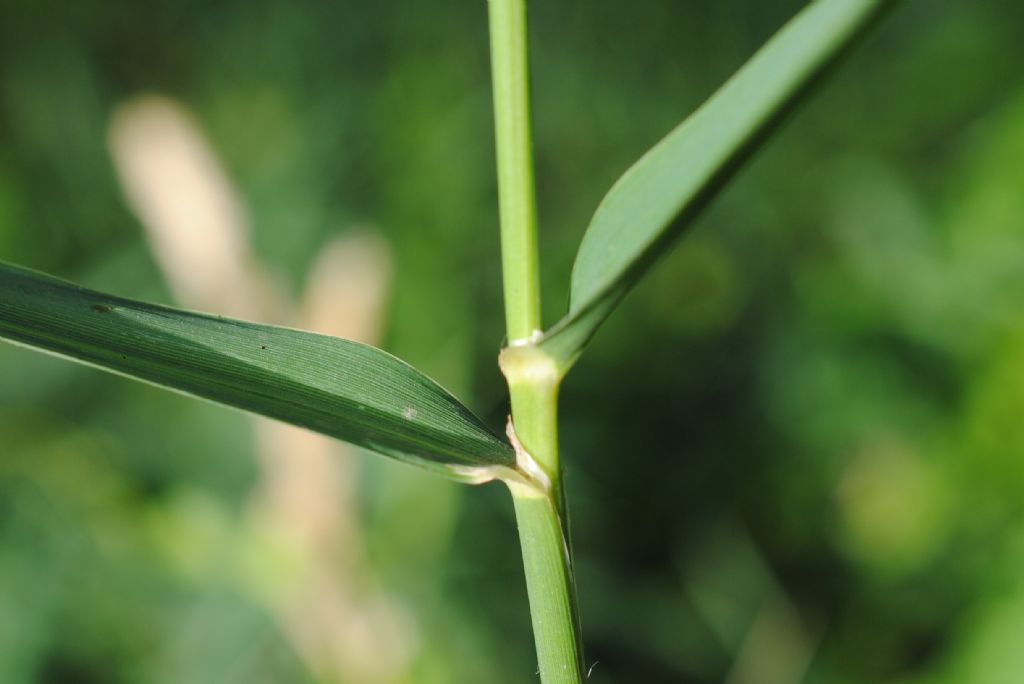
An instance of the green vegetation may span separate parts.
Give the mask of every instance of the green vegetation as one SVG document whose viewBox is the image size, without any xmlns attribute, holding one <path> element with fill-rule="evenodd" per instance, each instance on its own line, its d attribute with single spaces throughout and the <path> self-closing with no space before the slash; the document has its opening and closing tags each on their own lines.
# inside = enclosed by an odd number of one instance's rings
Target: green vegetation
<svg viewBox="0 0 1024 684">
<path fill-rule="evenodd" d="M 800 119 L 672 257 L 669 249 L 823 74 L 895 2 L 823 1 L 806 6 L 710 99 L 630 168 L 599 204 L 573 263 L 566 317 L 544 325 L 568 271 L 569 233 L 624 159 L 595 162 L 602 150 L 640 148 L 696 103 L 697 75 L 681 66 L 627 67 L 628 46 L 675 44 L 666 22 L 693 11 L 660 4 L 647 38 L 625 39 L 589 69 L 570 39 L 545 33 L 558 11 L 540 8 L 533 121 L 525 0 L 489 0 L 499 212 L 489 208 L 480 138 L 487 99 L 453 97 L 475 79 L 482 17 L 454 8 L 447 30 L 464 40 L 421 69 L 412 49 L 432 44 L 417 9 L 385 8 L 317 44 L 325 17 L 287 15 L 265 6 L 217 43 L 249 55 L 274 50 L 269 35 L 324 51 L 334 65 L 371 53 L 395 62 L 352 73 L 341 92 L 293 58 L 234 82 L 224 60 L 193 68 L 218 89 L 195 80 L 197 119 L 169 100 L 143 99 L 116 109 L 79 107 L 81 119 L 54 150 L 67 185 L 49 185 L 82 219 L 50 209 L 86 235 L 97 225 L 123 226 L 125 242 L 96 230 L 79 251 L 46 250 L 47 210 L 33 234 L 11 228 L 32 219 L 33 178 L 16 146 L 0 162 L 10 192 L 0 195 L 1 257 L 70 276 L 88 289 L 21 267 L 0 265 L 0 337 L 318 432 L 463 482 L 504 481 L 512 493 L 541 679 L 545 681 L 994 681 L 1018 670 L 1001 633 L 1013 633 L 1015 553 L 998 551 L 982 568 L 968 553 L 1018 529 L 1021 258 L 1014 165 L 1020 106 L 999 101 L 995 76 L 934 110 L 920 142 L 952 129 L 989 97 L 991 112 L 932 173 L 930 193 L 949 185 L 954 209 L 935 213 L 908 182 L 914 147 L 884 132 L 917 120 L 874 108 L 898 79 L 877 65 L 930 69 L 946 51 L 926 41 L 912 2 L 816 109 Z M 492 486 L 462 501 L 450 485 L 346 454 L 308 435 L 163 395 L 5 347 L 0 353 L 7 518 L 0 582 L 12 587 L 7 614 L 26 625 L 5 638 L 4 681 L 524 681 L 530 674 L 521 586 Z M 13 105 L 3 122 L 25 149 L 48 149 L 31 122 L 61 97 L 88 103 L 90 83 L 52 44 L 48 63 L 15 39 L 9 49 L 63 77 L 44 90 L 28 66 L 3 82 Z M 82 195 L 71 163 L 105 155 L 89 145 L 106 138 L 127 205 L 145 228 L 149 247 L 143 249 L 109 179 L 81 178 L 103 192 Z M 975 8 L 960 50 L 1006 48 L 985 9 Z M 393 244 L 397 277 L 384 353 L 374 345 L 387 299 L 388 247 Z M 494 225 L 500 214 L 504 307 L 481 221 Z M 289 324 L 283 328 L 139 302 L 166 299 L 162 279 L 185 308 Z M 630 290 L 665 259 L 606 335 L 594 333 Z M 201 120 L 240 184 L 239 198 L 202 140 Z M 686 30 L 694 44 L 731 24 L 712 13 Z M 494 362 L 502 307 L 507 341 L 498 360 L 509 391 L 503 402 Z M 66 28 L 86 45 L 112 40 L 89 23 Z M 353 232 L 335 245 L 332 227 L 369 221 L 386 227 Z M 358 38 L 394 29 L 395 45 L 367 47 Z M 756 19 L 760 39 L 783 18 L 781 8 Z M 621 29 L 610 5 L 592 8 L 608 31 Z M 588 125 L 558 109 L 583 104 L 596 115 Z M 595 124 L 607 106 L 619 107 L 615 126 Z M 352 273 L 353 282 L 323 286 L 318 278 Z M 857 105 L 871 109 L 877 131 L 856 118 Z M 158 166 L 168 149 L 182 154 L 179 165 Z M 679 86 L 683 99 L 643 97 Z M 711 57 L 700 66 L 719 80 L 724 74 Z M 479 418 L 441 384 L 483 409 Z M 189 244 L 187 218 L 203 226 Z"/>
</svg>

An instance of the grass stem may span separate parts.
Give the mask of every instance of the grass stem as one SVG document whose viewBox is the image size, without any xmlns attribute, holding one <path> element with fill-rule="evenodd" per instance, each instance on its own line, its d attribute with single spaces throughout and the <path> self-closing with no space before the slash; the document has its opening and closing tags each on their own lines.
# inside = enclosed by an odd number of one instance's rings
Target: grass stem
<svg viewBox="0 0 1024 684">
<path fill-rule="evenodd" d="M 510 344 L 529 341 L 541 328 L 540 287 L 532 149 L 526 0 L 489 0 L 490 35 L 491 47 L 503 276 L 507 329 Z"/>
<path fill-rule="evenodd" d="M 551 487 L 545 491 L 509 482 L 518 523 L 540 674 L 543 684 L 580 684 L 583 680 L 579 625 L 558 453 L 557 428 L 557 396 L 561 374 L 548 357 L 532 345 L 541 329 L 540 285 L 533 169 L 526 0 L 489 0 L 504 295 L 509 346 L 502 352 L 500 363 L 509 385 L 515 435 L 522 448 L 547 477 Z"/>
</svg>

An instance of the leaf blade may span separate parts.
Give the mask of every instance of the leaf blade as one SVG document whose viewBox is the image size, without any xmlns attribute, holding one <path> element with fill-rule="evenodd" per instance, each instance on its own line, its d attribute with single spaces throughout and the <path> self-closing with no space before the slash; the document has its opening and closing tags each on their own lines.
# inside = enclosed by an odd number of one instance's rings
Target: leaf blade
<svg viewBox="0 0 1024 684">
<path fill-rule="evenodd" d="M 567 370 L 624 295 L 710 201 L 820 75 L 883 13 L 899 0 L 814 0 L 764 45 L 734 76 L 700 107 L 630 167 L 602 200 L 583 238 L 573 267 L 569 312 L 538 344 Z"/>
<path fill-rule="evenodd" d="M 402 361 L 374 347 L 314 333 L 229 319 L 137 302 L 92 291 L 40 273 L 0 262 L 0 338 L 201 398 L 295 424 L 461 480 L 489 480 L 499 468 L 515 468 L 515 452 L 440 385 Z"/>
</svg>

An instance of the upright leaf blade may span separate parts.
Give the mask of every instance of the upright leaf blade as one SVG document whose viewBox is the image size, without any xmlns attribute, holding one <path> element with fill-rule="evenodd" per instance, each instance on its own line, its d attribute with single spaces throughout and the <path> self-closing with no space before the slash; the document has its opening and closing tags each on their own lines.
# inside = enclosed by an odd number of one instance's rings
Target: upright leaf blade
<svg viewBox="0 0 1024 684">
<path fill-rule="evenodd" d="M 639 160 L 614 185 L 599 206 L 584 237 L 573 268 L 569 313 L 542 339 L 540 346 L 567 369 L 623 296 L 725 184 L 811 84 L 885 9 L 895 4 L 896 0 L 814 0 L 782 29 L 709 100 Z"/>
<path fill-rule="evenodd" d="M 136 302 L 91 291 L 33 271 L 0 263 L 0 338 L 56 354 L 168 388 L 305 427 L 397 459 L 433 469 L 457 479 L 486 480 L 515 465 L 515 452 L 441 386 L 400 360 L 376 348 L 346 340 L 291 329 L 256 324 Z"/>
</svg>

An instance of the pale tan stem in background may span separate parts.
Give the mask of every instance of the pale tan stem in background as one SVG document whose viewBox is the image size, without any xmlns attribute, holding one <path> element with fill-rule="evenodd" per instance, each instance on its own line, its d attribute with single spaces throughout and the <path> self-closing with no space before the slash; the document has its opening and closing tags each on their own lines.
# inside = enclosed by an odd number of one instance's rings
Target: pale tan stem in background
<svg viewBox="0 0 1024 684">
<path fill-rule="evenodd" d="M 307 661 L 322 679 L 341 682 L 354 681 L 376 684 L 399 681 L 412 660 L 418 639 L 412 620 L 373 580 L 364 551 L 365 547 L 356 513 L 358 504 L 354 486 L 357 479 L 357 459 L 351 449 L 325 437 L 271 421 L 259 421 L 264 478 L 254 502 L 254 512 L 268 526 L 275 529 L 304 560 L 279 606 L 281 619 Z M 390 256 L 384 239 L 369 232 L 337 239 L 322 252 L 310 276 L 298 325 L 302 328 L 371 344 L 378 342 L 390 279 Z"/>
<path fill-rule="evenodd" d="M 352 234 L 334 241 L 320 254 L 299 310 L 292 306 L 251 252 L 247 217 L 243 205 L 194 120 L 183 107 L 165 97 L 147 96 L 128 101 L 117 110 L 110 124 L 109 145 L 128 203 L 143 225 L 155 257 L 178 301 L 187 307 L 263 322 L 286 324 L 369 343 L 376 342 L 382 329 L 391 277 L 390 252 L 382 237 L 370 232 Z M 261 597 L 269 602 L 300 656 L 320 681 L 377 684 L 405 681 L 419 642 L 414 620 L 376 584 L 365 554 L 354 491 L 357 460 L 339 452 L 349 450 L 344 445 L 313 433 L 257 417 L 254 422 L 260 452 L 261 482 L 253 495 L 248 523 L 260 536 L 272 539 L 291 556 L 291 572 L 270 589 L 260 588 Z"/>
<path fill-rule="evenodd" d="M 174 101 L 150 95 L 126 102 L 115 111 L 109 128 L 108 143 L 128 205 L 142 224 L 153 254 L 177 300 L 184 305 L 246 319 L 279 319 L 287 309 L 264 270 L 257 264 L 249 245 L 249 224 L 246 212 L 229 180 L 190 114 Z"/>
</svg>

